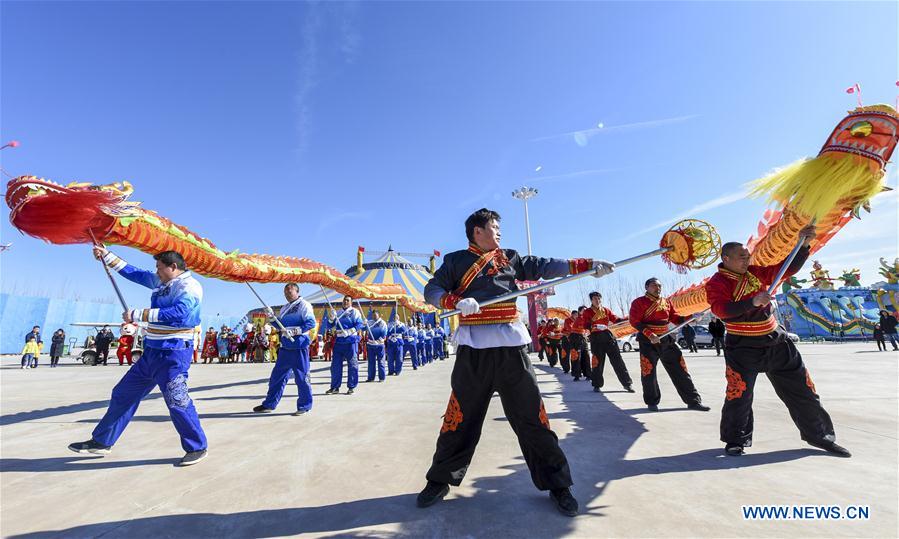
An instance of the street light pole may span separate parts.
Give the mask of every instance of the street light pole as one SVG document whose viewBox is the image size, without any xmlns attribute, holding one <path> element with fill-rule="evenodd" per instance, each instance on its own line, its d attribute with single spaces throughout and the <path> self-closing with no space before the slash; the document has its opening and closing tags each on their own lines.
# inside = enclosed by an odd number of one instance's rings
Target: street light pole
<svg viewBox="0 0 899 539">
<path fill-rule="evenodd" d="M 535 197 L 538 193 L 537 189 L 524 186 L 512 192 L 512 196 L 517 199 L 524 201 L 524 208 L 528 254 L 528 256 L 532 255 L 531 237 L 530 233 L 529 222 L 528 199 Z"/>
</svg>

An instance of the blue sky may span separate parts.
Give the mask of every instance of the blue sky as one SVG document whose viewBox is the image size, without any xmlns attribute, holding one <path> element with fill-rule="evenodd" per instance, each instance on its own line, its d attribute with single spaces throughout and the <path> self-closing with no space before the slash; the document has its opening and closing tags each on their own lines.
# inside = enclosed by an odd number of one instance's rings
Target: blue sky
<svg viewBox="0 0 899 539">
<path fill-rule="evenodd" d="M 421 252 L 464 248 L 463 220 L 472 210 L 488 205 L 503 214 L 504 245 L 526 251 L 522 205 L 509 194 L 524 183 L 540 190 L 529 206 L 535 255 L 620 259 L 655 247 L 666 223 L 683 213 L 712 221 L 726 239 L 745 240 L 754 230 L 766 204 L 741 197 L 742 185 L 798 158 L 815 155 L 832 128 L 856 102 L 844 89 L 859 81 L 866 104 L 895 102 L 897 71 L 897 3 L 579 3 L 370 2 L 360 3 L 226 2 L 2 2 L 1 139 L 21 141 L 21 148 L 2 151 L 2 168 L 13 175 L 32 174 L 61 182 L 130 180 L 137 188 L 133 199 L 231 250 L 309 257 L 344 269 L 354 263 L 356 247 Z M 0 256 L 3 289 L 110 298 L 109 284 L 84 246 L 50 246 L 18 234 L 4 218 L 0 235 L 14 247 Z M 853 223 L 819 254 L 833 275 L 850 266 L 862 268 L 864 283 L 876 280 L 877 257 L 897 257 L 897 198 L 887 195 L 863 221 Z M 255 304 L 241 286 L 204 279 L 207 312 L 240 313 Z M 645 262 L 621 271 L 622 280 L 658 275 L 672 288 L 709 273 L 674 276 L 660 262 Z M 573 303 L 581 288 L 565 287 L 551 303 Z M 135 306 L 146 302 L 146 292 L 128 285 L 125 294 Z M 132 250 L 118 249 L 130 261 L 149 266 L 151 258 Z M 271 302 L 280 297 L 280 286 L 261 286 Z M 894 166 L 888 182 L 897 187 Z"/>
</svg>

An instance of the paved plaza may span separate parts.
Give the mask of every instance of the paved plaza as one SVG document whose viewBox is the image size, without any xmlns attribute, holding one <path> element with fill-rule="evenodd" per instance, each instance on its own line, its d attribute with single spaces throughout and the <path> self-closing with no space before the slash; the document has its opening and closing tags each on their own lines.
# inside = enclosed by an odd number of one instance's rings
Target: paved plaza
<svg viewBox="0 0 899 539">
<path fill-rule="evenodd" d="M 559 514 L 545 494 L 535 489 L 497 397 L 493 399 L 476 456 L 461 487 L 452 489 L 445 501 L 425 510 L 415 508 L 415 496 L 423 486 L 448 397 L 452 359 L 412 371 L 382 383 L 361 384 L 354 395 L 327 396 L 328 363 L 313 362 L 314 409 L 311 414 L 294 418 L 296 387 L 291 383 L 278 411 L 267 416 L 250 413 L 265 391 L 271 364 L 195 365 L 191 371 L 191 392 L 210 442 L 210 456 L 196 467 L 175 467 L 183 453 L 159 391 L 151 393 L 110 455 L 102 458 L 71 453 L 66 444 L 88 439 L 124 366 L 86 367 L 64 358 L 59 369 L 19 370 L 17 357 L 3 358 L 0 433 L 2 461 L 0 531 L 4 537 L 272 537 L 280 536 L 453 537 L 897 537 L 897 525 L 897 352 L 876 352 L 873 344 L 800 344 L 800 349 L 837 431 L 838 441 L 854 453 L 851 459 L 837 458 L 805 445 L 766 378 L 760 376 L 755 397 L 755 443 L 744 457 L 724 457 L 717 433 L 725 384 L 723 360 L 708 350 L 686 355 L 689 369 L 711 413 L 685 410 L 665 373 L 660 378 L 663 396 L 659 412 L 647 412 L 640 395 L 621 391 L 608 365 L 606 391 L 600 394 L 532 357 L 550 421 L 570 462 L 582 515 L 570 519 Z M 741 505 L 868 505 L 869 520 L 744 521 Z M 624 355 L 632 376 L 640 375 L 636 352 Z"/>
</svg>

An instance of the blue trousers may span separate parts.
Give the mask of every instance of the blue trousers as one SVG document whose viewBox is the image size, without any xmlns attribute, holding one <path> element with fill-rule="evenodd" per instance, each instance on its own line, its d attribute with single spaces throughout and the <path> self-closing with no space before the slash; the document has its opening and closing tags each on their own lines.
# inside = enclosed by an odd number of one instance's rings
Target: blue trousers
<svg viewBox="0 0 899 539">
<path fill-rule="evenodd" d="M 428 363 L 428 359 L 425 353 L 425 347 L 424 342 L 417 342 L 416 345 L 417 353 L 419 361 L 420 366 L 426 365 Z"/>
<path fill-rule="evenodd" d="M 133 364 L 114 388 L 107 411 L 92 433 L 93 440 L 107 446 L 113 446 L 127 426 L 135 413 L 142 399 L 157 385 L 160 389 L 170 413 L 171 420 L 181 439 L 182 448 L 187 452 L 202 450 L 207 448 L 207 440 L 194 405 L 188 394 L 188 371 L 192 361 L 193 350 L 191 344 L 186 344 L 184 348 L 173 349 L 145 348 L 140 360 Z"/>
<path fill-rule="evenodd" d="M 435 337 L 432 342 L 433 358 L 438 359 L 442 358 L 442 344 L 440 340 Z"/>
<path fill-rule="evenodd" d="M 370 381 L 374 380 L 376 367 L 377 367 L 377 375 L 379 380 L 384 380 L 386 376 L 385 367 L 386 367 L 385 356 L 385 345 L 366 345 L 367 352 L 368 374 L 367 380 Z"/>
<path fill-rule="evenodd" d="M 281 399 L 289 379 L 292 375 L 297 385 L 298 391 L 297 410 L 308 411 L 312 408 L 313 400 L 309 370 L 310 366 L 309 352 L 308 345 L 297 349 L 288 349 L 283 347 L 279 348 L 276 362 L 270 376 L 268 393 L 262 404 L 265 408 L 275 410 Z"/>
<path fill-rule="evenodd" d="M 417 369 L 419 366 L 419 362 L 417 354 L 417 348 L 415 342 L 407 341 L 404 347 L 404 351 L 408 351 L 410 355 L 410 359 L 412 364 L 413 369 Z"/>
<path fill-rule="evenodd" d="M 347 388 L 354 389 L 358 384 L 358 342 L 344 342 L 346 343 L 335 342 L 331 364 L 331 389 L 340 389 L 343 377 L 343 363 L 347 362 Z"/>
<path fill-rule="evenodd" d="M 388 373 L 397 375 L 401 373 L 404 356 L 404 349 L 401 341 L 399 341 L 392 343 L 389 340 L 386 345 L 387 367 Z"/>
</svg>

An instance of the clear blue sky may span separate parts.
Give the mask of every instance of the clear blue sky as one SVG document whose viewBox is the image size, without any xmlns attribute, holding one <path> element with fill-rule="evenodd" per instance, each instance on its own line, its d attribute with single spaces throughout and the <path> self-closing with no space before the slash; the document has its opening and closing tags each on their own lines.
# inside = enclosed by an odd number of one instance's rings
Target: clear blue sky
<svg viewBox="0 0 899 539">
<path fill-rule="evenodd" d="M 2 167 L 13 175 L 32 174 L 59 181 L 133 182 L 136 200 L 230 250 L 309 257 L 344 269 L 352 264 L 358 244 L 371 250 L 450 251 L 465 246 L 462 221 L 473 210 L 486 205 L 504 214 L 504 245 L 526 251 L 522 206 L 509 192 L 525 183 L 541 190 L 530 206 L 534 254 L 562 257 L 591 256 L 617 260 L 655 247 L 663 228 L 646 230 L 686 212 L 714 223 L 726 239 L 745 240 L 754 230 L 765 203 L 740 199 L 741 186 L 773 168 L 813 154 L 856 99 L 843 90 L 859 81 L 866 104 L 895 102 L 897 71 L 897 3 L 791 3 L 578 3 L 371 2 L 363 3 L 223 2 L 3 2 L 2 14 L 2 140 L 21 140 L 22 147 L 2 152 Z M 15 245 L 1 256 L 3 289 L 61 291 L 87 298 L 111 297 L 108 283 L 84 246 L 50 246 L 20 235 L 3 219 L 2 240 Z M 874 282 L 877 257 L 897 257 L 897 203 L 894 195 L 877 204 L 875 214 L 853 224 L 820 254 L 834 275 L 851 266 L 863 269 L 863 282 Z M 207 312 L 240 313 L 255 301 L 241 286 L 204 279 Z M 672 285 L 681 283 L 658 262 L 646 262 L 620 272 L 635 281 L 656 273 Z M 133 263 L 150 265 L 150 257 L 122 247 L 117 251 Z M 134 305 L 146 303 L 146 291 L 127 285 L 126 294 Z M 280 297 L 280 286 L 266 285 L 263 294 L 273 301 Z M 571 286 L 550 303 L 575 301 Z M 597 127 L 588 137 L 554 136 Z"/>
</svg>

